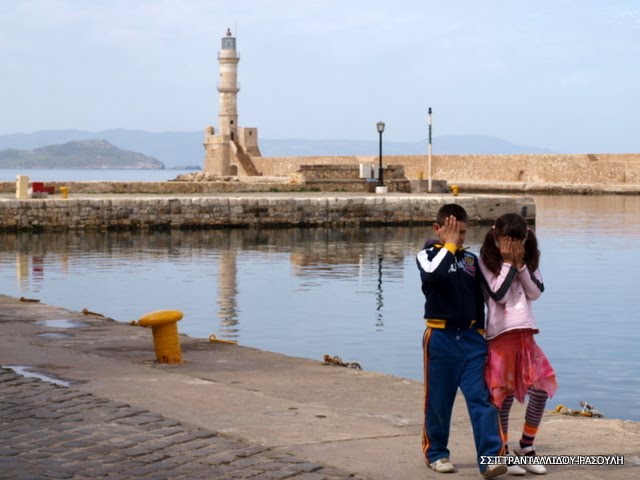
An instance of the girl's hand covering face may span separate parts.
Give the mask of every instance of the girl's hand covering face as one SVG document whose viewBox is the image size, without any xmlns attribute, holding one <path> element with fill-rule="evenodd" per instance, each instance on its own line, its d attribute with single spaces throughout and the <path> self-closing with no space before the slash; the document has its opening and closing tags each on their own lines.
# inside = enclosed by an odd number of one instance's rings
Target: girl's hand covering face
<svg viewBox="0 0 640 480">
<path fill-rule="evenodd" d="M 524 245 L 524 241 L 517 239 L 511 239 L 511 247 L 515 266 L 519 269 L 523 268 L 524 262 L 524 252 L 525 254 Z"/>
<path fill-rule="evenodd" d="M 498 247 L 504 263 L 514 263 L 514 258 L 513 249 L 511 245 L 511 241 L 510 237 L 498 237 Z"/>
</svg>

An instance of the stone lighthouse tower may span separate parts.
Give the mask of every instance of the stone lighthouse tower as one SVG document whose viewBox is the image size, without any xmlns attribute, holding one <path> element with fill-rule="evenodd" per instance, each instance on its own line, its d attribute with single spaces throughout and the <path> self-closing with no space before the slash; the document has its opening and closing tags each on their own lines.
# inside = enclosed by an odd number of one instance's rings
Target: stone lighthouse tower
<svg viewBox="0 0 640 480">
<path fill-rule="evenodd" d="M 228 135 L 232 141 L 237 137 L 237 122 L 238 118 L 237 109 L 237 94 L 239 90 L 237 79 L 237 71 L 239 60 L 236 48 L 236 38 L 232 36 L 230 29 L 228 29 L 225 37 L 222 38 L 222 48 L 218 55 L 218 59 L 220 67 L 219 81 L 217 87 L 219 94 L 219 124 L 220 134 L 224 136 Z"/>
<path fill-rule="evenodd" d="M 257 128 L 240 128 L 238 124 L 237 95 L 239 91 L 237 70 L 240 58 L 236 49 L 236 39 L 228 29 L 221 43 L 221 49 L 218 53 L 219 71 L 219 80 L 217 86 L 219 94 L 219 130 L 216 135 L 214 128 L 210 126 L 205 129 L 205 135 L 204 144 L 205 150 L 204 173 L 219 176 L 238 175 L 260 175 L 252 161 L 250 156 L 260 156 L 260 152 L 258 147 Z"/>
</svg>

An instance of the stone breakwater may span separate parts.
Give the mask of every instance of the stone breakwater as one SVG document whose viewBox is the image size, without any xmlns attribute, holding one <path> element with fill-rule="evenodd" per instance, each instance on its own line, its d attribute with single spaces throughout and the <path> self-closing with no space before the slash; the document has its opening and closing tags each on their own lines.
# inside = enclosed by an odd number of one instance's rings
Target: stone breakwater
<svg viewBox="0 0 640 480">
<path fill-rule="evenodd" d="M 10 231 L 81 230 L 136 230 L 253 227 L 257 228 L 280 227 L 330 227 L 380 225 L 419 225 L 433 222 L 440 205 L 455 201 L 467 210 L 471 223 L 491 223 L 502 213 L 513 212 L 521 213 L 531 224 L 535 221 L 535 202 L 529 197 L 482 195 L 409 195 L 277 196 L 273 195 L 256 196 L 174 197 L 80 198 L 60 199 L 0 200 L 0 230 Z"/>
</svg>

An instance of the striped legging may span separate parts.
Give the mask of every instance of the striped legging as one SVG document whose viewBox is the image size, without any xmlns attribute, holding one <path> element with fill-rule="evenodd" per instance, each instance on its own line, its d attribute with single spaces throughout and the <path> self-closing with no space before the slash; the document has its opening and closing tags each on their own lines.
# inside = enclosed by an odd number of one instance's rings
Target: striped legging
<svg viewBox="0 0 640 480">
<path fill-rule="evenodd" d="M 528 390 L 529 399 L 525 415 L 525 424 L 523 432 L 523 443 L 532 444 L 539 425 L 540 425 L 548 396 L 546 392 L 531 386 Z M 509 395 L 503 402 L 500 412 L 500 416 L 501 426 L 506 439 L 508 435 L 509 421 L 509 415 L 514 399 L 514 395 Z"/>
</svg>

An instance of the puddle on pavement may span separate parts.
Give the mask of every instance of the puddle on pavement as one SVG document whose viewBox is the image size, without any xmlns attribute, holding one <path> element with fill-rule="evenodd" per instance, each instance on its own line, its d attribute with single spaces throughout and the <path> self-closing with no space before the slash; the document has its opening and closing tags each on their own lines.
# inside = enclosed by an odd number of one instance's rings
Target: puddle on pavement
<svg viewBox="0 0 640 480">
<path fill-rule="evenodd" d="M 43 333 L 37 334 L 37 336 L 47 338 L 52 338 L 56 339 L 61 338 L 68 338 L 73 336 L 71 335 L 66 333 L 54 332 L 46 332 L 48 333 Z"/>
<path fill-rule="evenodd" d="M 20 375 L 27 378 L 34 378 L 50 383 L 60 386 L 67 387 L 71 386 L 69 382 L 57 379 L 50 377 L 45 374 L 37 372 L 33 372 L 28 369 L 33 367 L 25 366 L 5 366 Z"/>
<path fill-rule="evenodd" d="M 60 319 L 58 320 L 47 320 L 36 322 L 37 324 L 44 325 L 48 327 L 59 328 L 76 328 L 88 326 L 88 324 L 82 322 L 69 320 L 65 319 Z"/>
<path fill-rule="evenodd" d="M 217 382 L 215 382 L 210 380 L 195 378 L 197 379 L 186 380 L 185 383 L 193 385 L 211 385 L 215 383 Z"/>
</svg>

